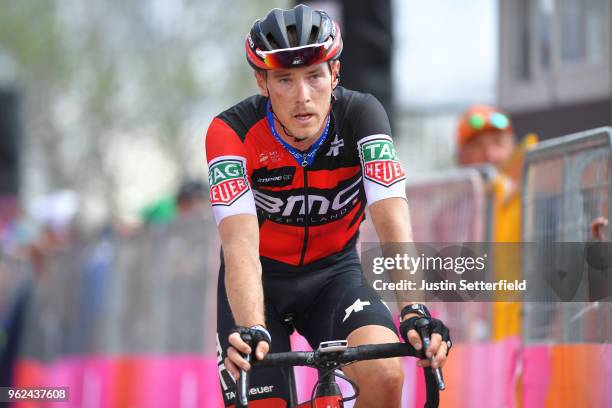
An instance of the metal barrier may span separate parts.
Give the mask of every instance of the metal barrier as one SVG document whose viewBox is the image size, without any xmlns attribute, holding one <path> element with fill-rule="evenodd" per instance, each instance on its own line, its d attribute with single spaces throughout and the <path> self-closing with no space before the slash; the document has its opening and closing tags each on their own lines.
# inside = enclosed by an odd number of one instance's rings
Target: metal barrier
<svg viewBox="0 0 612 408">
<path fill-rule="evenodd" d="M 489 184 L 497 174 L 493 166 L 484 166 L 477 168 L 462 168 L 417 181 L 407 183 L 407 196 L 411 211 L 413 232 L 415 241 L 420 242 L 489 242 L 493 232 L 492 214 L 493 208 L 493 198 Z"/>
<path fill-rule="evenodd" d="M 46 271 L 35 286 L 33 301 L 26 328 L 26 340 L 22 354 L 44 360 L 50 360 L 67 354 L 90 353 L 118 354 L 159 353 L 214 353 L 216 282 L 219 260 L 219 247 L 214 220 L 190 219 L 178 219 L 171 225 L 151 229 L 133 238 L 121 238 L 110 235 L 73 247 L 46 260 Z"/>
<path fill-rule="evenodd" d="M 407 196 L 409 204 L 414 238 L 415 242 L 450 243 L 477 242 L 490 242 L 493 232 L 493 206 L 494 198 L 490 184 L 496 176 L 496 171 L 491 165 L 475 168 L 462 168 L 417 181 L 407 183 Z M 445 302 L 431 305 L 452 330 L 454 342 L 470 342 L 490 339 L 491 330 L 492 310 L 490 304 L 473 302 L 465 303 Z M 464 324 L 468 320 L 470 324 Z"/>
<path fill-rule="evenodd" d="M 609 219 L 609 206 L 612 201 L 612 128 L 599 128 L 550 140 L 542 143 L 528 153 L 525 159 L 522 196 L 523 214 L 523 242 L 587 242 L 596 240 L 591 231 L 591 223 L 601 217 Z M 527 344 L 542 342 L 575 343 L 612 340 L 612 316 L 608 303 L 592 303 L 574 302 L 570 303 L 524 303 L 525 314 L 523 336 Z M 538 273 L 536 259 L 526 259 L 523 266 L 525 277 Z M 597 240 L 610 242 L 610 234 L 604 230 Z M 588 289 L 587 274 L 583 274 L 584 280 L 582 289 Z"/>
<path fill-rule="evenodd" d="M 509 406 L 513 396 L 514 375 L 519 347 L 518 336 L 509 335 L 494 339 L 493 324 L 496 317 L 495 303 L 471 302 L 430 303 L 430 307 L 447 325 L 451 331 L 455 348 L 444 371 L 448 383 L 453 385 L 441 395 L 441 404 L 445 407 Z M 441 243 L 483 242 L 490 248 L 497 224 L 496 211 L 498 189 L 494 187 L 500 176 L 492 165 L 475 168 L 461 168 L 416 182 L 408 182 L 407 193 L 415 241 Z M 484 394 L 482 389 L 483 383 L 490 386 Z M 488 250 L 490 262 L 494 260 L 492 251 Z"/>
<path fill-rule="evenodd" d="M 19 386 L 50 385 L 70 387 L 70 406 L 205 406 L 219 406 L 221 397 L 217 388 L 209 385 L 217 383 L 217 367 L 215 343 L 216 319 L 216 284 L 219 265 L 219 244 L 214 220 L 209 212 L 198 216 L 178 219 L 171 225 L 153 227 L 131 238 L 106 234 L 43 258 L 41 273 L 29 281 L 28 303 L 13 380 Z M 15 263 L 7 259 L 0 259 L 0 290 L 16 292 L 6 286 L 4 263 Z"/>
<path fill-rule="evenodd" d="M 489 242 L 494 233 L 493 214 L 493 193 L 489 186 L 490 182 L 496 177 L 496 170 L 490 166 L 460 168 L 407 182 L 406 191 L 411 217 L 413 237 L 416 242 L 447 242 L 451 243 L 470 242 Z M 361 234 L 360 238 L 361 242 L 378 242 L 378 237 L 368 215 L 360 230 Z"/>
<path fill-rule="evenodd" d="M 536 303 L 524 302 L 522 336 L 524 369 L 522 376 L 524 406 L 593 406 L 611 406 L 612 394 L 607 383 L 611 374 L 612 360 L 612 309 L 609 302 L 546 302 Z M 527 242 L 551 243 L 558 242 L 611 242 L 609 230 L 594 231 L 594 221 L 609 218 L 612 199 L 612 128 L 606 127 L 587 131 L 562 137 L 541 143 L 527 154 L 524 164 L 522 198 L 523 213 L 522 240 Z M 523 272 L 527 278 L 539 273 L 538 262 L 551 262 L 550 254 L 540 253 L 523 259 Z M 569 273 L 583 275 L 578 290 L 589 290 L 588 274 L 579 269 L 588 267 L 581 254 L 573 254 L 577 260 Z M 581 361 L 590 361 L 586 367 Z"/>
</svg>

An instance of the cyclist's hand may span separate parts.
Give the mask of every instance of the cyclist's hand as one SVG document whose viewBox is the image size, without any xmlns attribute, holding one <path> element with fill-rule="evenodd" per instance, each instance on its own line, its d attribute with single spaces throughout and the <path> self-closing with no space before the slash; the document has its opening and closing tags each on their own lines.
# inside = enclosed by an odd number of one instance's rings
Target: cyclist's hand
<svg viewBox="0 0 612 408">
<path fill-rule="evenodd" d="M 420 367 L 426 367 L 432 365 L 434 368 L 443 367 L 446 361 L 448 353 L 452 345 L 449 330 L 441 320 L 429 317 L 431 332 L 431 341 L 428 349 L 424 350 L 426 358 L 420 360 L 416 363 Z M 405 342 L 410 344 L 418 351 L 422 350 L 423 346 L 422 340 L 415 327 L 415 322 L 423 317 L 415 315 L 406 315 L 400 326 L 400 333 Z M 433 358 L 430 364 L 429 358 Z"/>
<path fill-rule="evenodd" d="M 426 350 L 426 354 L 427 358 L 417 361 L 417 366 L 422 367 L 427 367 L 431 365 L 434 368 L 441 368 L 445 365 L 448 353 L 449 348 L 447 342 L 442 341 L 442 336 L 436 332 L 431 335 L 431 342 L 430 347 Z M 430 362 L 428 358 L 433 355 L 432 362 Z"/>
<path fill-rule="evenodd" d="M 250 365 L 243 356 L 246 355 L 251 355 L 255 345 L 255 357 L 259 360 L 263 359 L 270 349 L 271 338 L 269 332 L 262 326 L 254 326 L 250 328 L 244 327 L 236 327 L 230 332 L 229 339 L 230 345 L 227 352 L 227 356 L 225 360 L 225 366 L 236 381 L 240 376 L 240 370 L 243 369 L 246 371 L 250 370 Z"/>
</svg>

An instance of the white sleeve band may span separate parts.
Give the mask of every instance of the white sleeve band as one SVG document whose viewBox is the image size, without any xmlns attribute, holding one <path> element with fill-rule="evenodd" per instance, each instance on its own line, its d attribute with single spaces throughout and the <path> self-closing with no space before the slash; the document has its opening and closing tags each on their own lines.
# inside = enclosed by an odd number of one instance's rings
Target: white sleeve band
<svg viewBox="0 0 612 408">
<path fill-rule="evenodd" d="M 368 205 L 380 200 L 393 197 L 406 198 L 405 183 L 405 173 L 399 160 L 391 138 L 387 135 L 380 134 L 378 135 L 373 135 L 363 138 L 358 141 L 358 149 L 360 161 L 362 167 L 364 187 Z"/>
<path fill-rule="evenodd" d="M 246 158 L 239 156 L 221 156 L 216 158 L 209 163 L 209 172 L 210 198 L 217 226 L 223 218 L 233 215 L 242 214 L 251 214 L 256 215 L 255 203 L 252 191 L 247 177 Z"/>
</svg>

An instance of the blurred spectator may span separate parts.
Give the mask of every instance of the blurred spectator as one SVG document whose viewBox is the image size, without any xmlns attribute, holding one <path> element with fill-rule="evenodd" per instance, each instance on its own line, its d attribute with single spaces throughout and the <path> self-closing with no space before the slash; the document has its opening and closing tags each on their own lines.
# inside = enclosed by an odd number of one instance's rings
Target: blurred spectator
<svg viewBox="0 0 612 408">
<path fill-rule="evenodd" d="M 476 105 L 469 108 L 460 118 L 457 131 L 458 152 L 457 157 L 459 165 L 475 165 L 490 164 L 495 166 L 500 174 L 493 182 L 496 220 L 494 231 L 494 240 L 498 242 L 520 242 L 520 181 L 523 157 L 527 149 L 538 143 L 535 134 L 529 134 L 517 145 L 510 117 L 500 110 L 490 106 L 482 105 Z"/>
<path fill-rule="evenodd" d="M 100 342 L 102 321 L 109 312 L 107 308 L 108 302 L 109 284 L 115 265 L 117 242 L 116 228 L 110 224 L 101 230 L 96 239 L 84 249 L 79 292 L 78 323 L 78 330 L 74 330 L 73 348 L 83 353 L 96 349 Z"/>
<path fill-rule="evenodd" d="M 77 233 L 75 222 L 79 207 L 79 200 L 78 196 L 74 191 L 66 190 L 57 190 L 45 196 L 34 199 L 28 207 L 29 216 L 39 225 L 42 230 L 42 235 L 40 238 L 39 243 L 44 253 L 53 253 L 67 247 L 73 242 L 76 237 Z"/>
<path fill-rule="evenodd" d="M 0 210 L 0 218 L 3 218 L 0 228 L 0 246 L 5 254 L 17 259 L 24 260 L 28 259 L 30 254 L 29 246 L 34 245 L 40 235 L 40 231 L 38 225 L 29 217 L 25 213 L 20 205 L 16 202 L 15 206 L 10 212 L 10 216 L 4 213 Z"/>
<path fill-rule="evenodd" d="M 457 130 L 458 160 L 459 165 L 477 165 L 490 164 L 496 167 L 498 173 L 492 183 L 494 201 L 493 220 L 493 242 L 521 242 L 521 205 L 520 182 L 523 157 L 527 149 L 537 143 L 537 137 L 532 134 L 527 135 L 519 145 L 517 145 L 512 123 L 509 116 L 497 108 L 484 105 L 476 105 L 469 108 L 460 118 Z M 520 335 L 520 302 L 497 302 L 493 304 L 492 340 L 499 340 Z M 504 251 L 503 247 L 498 246 L 494 248 L 494 279 L 520 279 L 521 271 L 505 267 L 508 263 L 506 256 L 513 251 Z"/>
<path fill-rule="evenodd" d="M 176 202 L 176 198 L 172 196 L 168 196 L 158 200 L 144 207 L 140 212 L 141 215 L 145 224 L 151 226 L 161 226 L 169 224 L 176 218 L 176 213 L 177 207 Z"/>
<path fill-rule="evenodd" d="M 205 184 L 197 180 L 184 180 L 181 184 L 177 197 L 178 212 L 181 216 L 201 212 L 205 207 L 208 201 L 208 189 Z"/>
<path fill-rule="evenodd" d="M 13 195 L 0 195 L 0 240 L 6 234 L 5 230 L 12 221 L 18 216 L 19 210 L 19 206 L 17 198 Z"/>
<path fill-rule="evenodd" d="M 477 105 L 470 108 L 460 119 L 457 136 L 459 145 L 458 160 L 460 165 L 492 164 L 500 170 L 510 160 L 516 145 L 512 125 L 508 116 L 495 108 L 483 105 Z"/>
<path fill-rule="evenodd" d="M 196 213 L 203 213 L 206 209 L 205 205 L 208 201 L 208 190 L 205 184 L 197 180 L 186 179 L 182 181 L 177 192 L 174 196 L 165 197 L 145 207 L 140 213 L 146 225 L 166 225 L 172 223 L 176 218 Z"/>
</svg>

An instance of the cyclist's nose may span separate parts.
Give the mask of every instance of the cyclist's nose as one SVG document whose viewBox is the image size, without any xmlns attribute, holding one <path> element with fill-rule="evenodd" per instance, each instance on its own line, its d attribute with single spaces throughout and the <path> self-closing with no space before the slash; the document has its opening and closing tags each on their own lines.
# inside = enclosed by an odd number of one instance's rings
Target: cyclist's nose
<svg viewBox="0 0 612 408">
<path fill-rule="evenodd" d="M 310 102 L 311 98 L 311 91 L 307 82 L 303 79 L 302 79 L 297 82 L 297 93 L 296 98 L 298 103 L 305 103 Z"/>
</svg>

